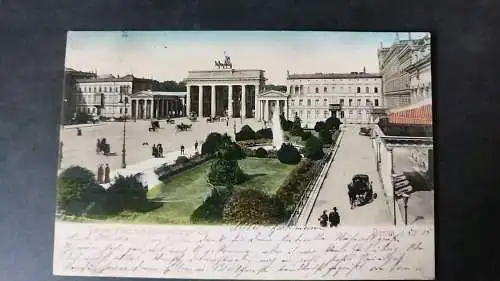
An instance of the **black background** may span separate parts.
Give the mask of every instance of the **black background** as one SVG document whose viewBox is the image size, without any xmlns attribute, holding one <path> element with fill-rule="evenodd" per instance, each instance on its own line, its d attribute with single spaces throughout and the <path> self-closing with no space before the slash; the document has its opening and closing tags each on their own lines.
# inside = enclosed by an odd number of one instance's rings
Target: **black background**
<svg viewBox="0 0 500 281">
<path fill-rule="evenodd" d="M 494 229 L 500 220 L 496 214 L 500 196 L 499 147 L 500 143 L 499 122 L 500 101 L 498 61 L 498 35 L 493 28 L 500 23 L 495 17 L 499 7 L 493 1 L 439 1 L 435 0 L 405 1 L 365 0 L 339 1 L 282 1 L 278 0 L 258 1 L 106 1 L 102 0 L 60 1 L 0 1 L 0 276 L 0 280 L 115 280 L 111 278 L 52 277 L 52 259 L 56 169 L 58 146 L 58 126 L 62 96 L 66 30 L 166 29 L 173 30 L 199 29 L 331 30 L 370 31 L 432 31 L 433 89 L 435 115 L 437 198 L 437 280 L 495 280 L 500 262 L 498 257 L 499 231 Z"/>
</svg>

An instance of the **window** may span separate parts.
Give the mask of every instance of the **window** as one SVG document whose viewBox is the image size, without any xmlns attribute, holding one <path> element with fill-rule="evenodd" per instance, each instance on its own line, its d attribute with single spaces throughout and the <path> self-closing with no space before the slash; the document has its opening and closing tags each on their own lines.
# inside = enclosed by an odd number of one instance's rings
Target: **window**
<svg viewBox="0 0 500 281">
<path fill-rule="evenodd" d="M 361 92 L 360 87 L 357 87 L 357 93 L 360 93 Z"/>
<path fill-rule="evenodd" d="M 348 90 L 349 94 L 352 90 L 352 89 L 349 85 Z"/>
<path fill-rule="evenodd" d="M 369 93 L 369 87 L 366 87 L 365 90 L 366 93 Z"/>
<path fill-rule="evenodd" d="M 100 85 L 99 88 L 99 92 L 102 92 L 102 89 Z"/>
<path fill-rule="evenodd" d="M 328 111 L 325 110 L 324 113 L 324 118 L 328 118 Z"/>
<path fill-rule="evenodd" d="M 120 108 L 120 114 L 124 113 L 123 112 L 122 110 L 124 109 Z"/>
<path fill-rule="evenodd" d="M 345 91 L 344 90 L 343 86 L 341 86 L 340 89 L 341 92 Z"/>
<path fill-rule="evenodd" d="M 318 119 L 319 117 L 319 112 L 317 109 L 315 113 L 315 118 Z"/>
<path fill-rule="evenodd" d="M 344 99 L 340 99 L 340 105 L 343 106 L 344 104 Z"/>
<path fill-rule="evenodd" d="M 324 99 L 323 104 L 325 107 L 327 105 L 328 101 L 327 99 Z"/>
<path fill-rule="evenodd" d="M 340 118 L 344 118 L 344 111 L 341 111 L 340 114 Z"/>
<path fill-rule="evenodd" d="M 376 87 L 374 87 L 374 93 L 378 93 L 378 88 Z"/>
<path fill-rule="evenodd" d="M 291 101 L 291 106 L 294 107 L 295 105 L 295 101 L 293 98 Z"/>
<path fill-rule="evenodd" d="M 349 110 L 349 118 L 352 118 L 353 112 L 352 110 Z"/>
<path fill-rule="evenodd" d="M 128 108 L 125 108 L 125 114 L 129 113 L 128 112 Z"/>
<path fill-rule="evenodd" d="M 299 101 L 299 106 L 303 106 L 303 101 L 301 98 Z"/>
<path fill-rule="evenodd" d="M 324 87 L 324 93 L 327 93 L 327 87 Z"/>
<path fill-rule="evenodd" d="M 371 103 L 369 99 L 366 99 L 366 106 L 370 106 L 370 102 Z"/>
<path fill-rule="evenodd" d="M 379 102 L 378 99 L 375 99 L 375 106 L 379 106 Z"/>
<path fill-rule="evenodd" d="M 97 89 L 94 85 L 93 90 L 93 92 L 96 93 L 97 91 Z"/>
<path fill-rule="evenodd" d="M 96 107 L 92 108 L 92 113 L 96 113 L 96 108 L 94 108 Z"/>
<path fill-rule="evenodd" d="M 87 108 L 87 113 L 90 114 L 90 108 Z"/>
<path fill-rule="evenodd" d="M 307 111 L 307 118 L 305 119 L 310 119 L 310 116 L 311 112 L 309 111 Z"/>
<path fill-rule="evenodd" d="M 349 106 L 352 106 L 352 99 L 349 99 Z"/>
<path fill-rule="evenodd" d="M 319 99 L 316 99 L 315 102 L 315 106 L 318 106 L 319 104 Z"/>
<path fill-rule="evenodd" d="M 315 89 L 315 93 L 319 93 L 319 88 L 317 86 Z"/>
<path fill-rule="evenodd" d="M 307 106 L 311 106 L 311 99 L 308 99 L 307 102 Z"/>
<path fill-rule="evenodd" d="M 125 97 L 125 103 L 128 103 L 128 97 Z"/>
<path fill-rule="evenodd" d="M 361 106 L 361 99 L 357 99 L 357 103 L 356 104 L 358 107 Z"/>
</svg>

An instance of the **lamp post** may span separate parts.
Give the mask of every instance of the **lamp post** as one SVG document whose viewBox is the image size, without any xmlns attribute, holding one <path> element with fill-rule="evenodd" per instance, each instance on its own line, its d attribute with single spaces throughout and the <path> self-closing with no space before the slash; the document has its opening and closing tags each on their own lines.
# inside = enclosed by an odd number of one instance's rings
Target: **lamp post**
<svg viewBox="0 0 500 281">
<path fill-rule="evenodd" d="M 127 111 L 127 98 L 123 99 L 123 95 L 121 91 L 120 93 L 120 103 L 125 105 L 124 119 L 123 124 L 123 138 L 122 155 L 122 159 L 121 168 L 126 168 L 126 129 Z"/>
<path fill-rule="evenodd" d="M 405 217 L 405 225 L 409 224 L 408 223 L 408 218 L 407 214 L 409 213 L 407 213 L 408 203 L 409 195 L 405 193 L 403 195 L 402 193 L 403 203 L 404 201 Z"/>
</svg>

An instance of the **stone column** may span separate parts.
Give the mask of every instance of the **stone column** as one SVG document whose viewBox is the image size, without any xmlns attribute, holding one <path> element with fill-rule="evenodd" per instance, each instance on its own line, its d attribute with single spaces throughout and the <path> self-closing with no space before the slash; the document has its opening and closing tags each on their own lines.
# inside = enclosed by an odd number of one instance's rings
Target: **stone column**
<svg viewBox="0 0 500 281">
<path fill-rule="evenodd" d="M 150 102 L 150 116 L 151 120 L 153 117 L 153 115 L 154 111 L 153 113 L 154 107 L 154 99 L 151 99 Z"/>
<path fill-rule="evenodd" d="M 269 102 L 271 101 L 267 100 L 264 100 L 264 119 L 265 121 L 269 121 Z"/>
<path fill-rule="evenodd" d="M 246 89 L 245 85 L 242 85 L 241 102 L 241 116 L 242 118 L 246 118 Z"/>
<path fill-rule="evenodd" d="M 284 100 L 284 115 L 286 120 L 288 120 L 288 99 Z"/>
<path fill-rule="evenodd" d="M 203 117 L 203 86 L 199 86 L 198 105 L 198 117 Z"/>
<path fill-rule="evenodd" d="M 216 87 L 217 86 L 213 85 L 211 87 L 211 116 L 214 117 L 215 117 L 216 113 Z"/>
<path fill-rule="evenodd" d="M 228 115 L 229 117 L 233 117 L 233 86 L 231 85 L 229 85 L 228 92 Z"/>
<path fill-rule="evenodd" d="M 135 104 L 135 119 L 138 119 L 140 117 L 139 113 L 138 109 L 139 111 L 139 101 L 138 99 L 134 100 L 136 101 Z"/>
<path fill-rule="evenodd" d="M 188 116 L 191 112 L 191 87 L 189 84 L 187 87 L 186 105 L 186 110 Z M 167 107 L 167 113 L 168 111 L 168 105 Z"/>
<path fill-rule="evenodd" d="M 143 99 L 142 101 L 141 108 L 141 119 L 146 119 L 145 108 L 146 110 L 146 100 Z"/>
</svg>

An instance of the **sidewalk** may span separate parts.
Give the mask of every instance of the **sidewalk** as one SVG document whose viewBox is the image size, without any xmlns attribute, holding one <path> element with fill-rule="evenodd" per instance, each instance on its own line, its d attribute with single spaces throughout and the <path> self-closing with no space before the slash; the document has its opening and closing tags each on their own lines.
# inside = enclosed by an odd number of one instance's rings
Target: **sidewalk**
<svg viewBox="0 0 500 281">
<path fill-rule="evenodd" d="M 72 129 L 81 128 L 90 127 L 101 126 L 105 124 L 106 123 L 100 122 L 99 123 L 91 124 L 82 124 L 66 125 L 63 126 L 64 129 Z"/>
<path fill-rule="evenodd" d="M 149 190 L 155 186 L 161 183 L 157 176 L 154 172 L 155 169 L 166 163 L 169 164 L 173 164 L 180 155 L 180 151 L 173 151 L 175 152 L 166 153 L 163 158 L 154 158 L 150 159 L 128 166 L 124 169 L 118 169 L 110 172 L 110 178 L 112 182 L 107 184 L 101 184 L 106 190 L 113 182 L 115 178 L 120 175 L 123 176 L 136 175 L 134 174 L 142 173 L 142 177 L 143 183 L 147 185 Z M 185 149 L 185 156 L 189 158 L 196 152 L 193 146 Z M 198 147 L 201 149 L 201 146 Z"/>
</svg>

